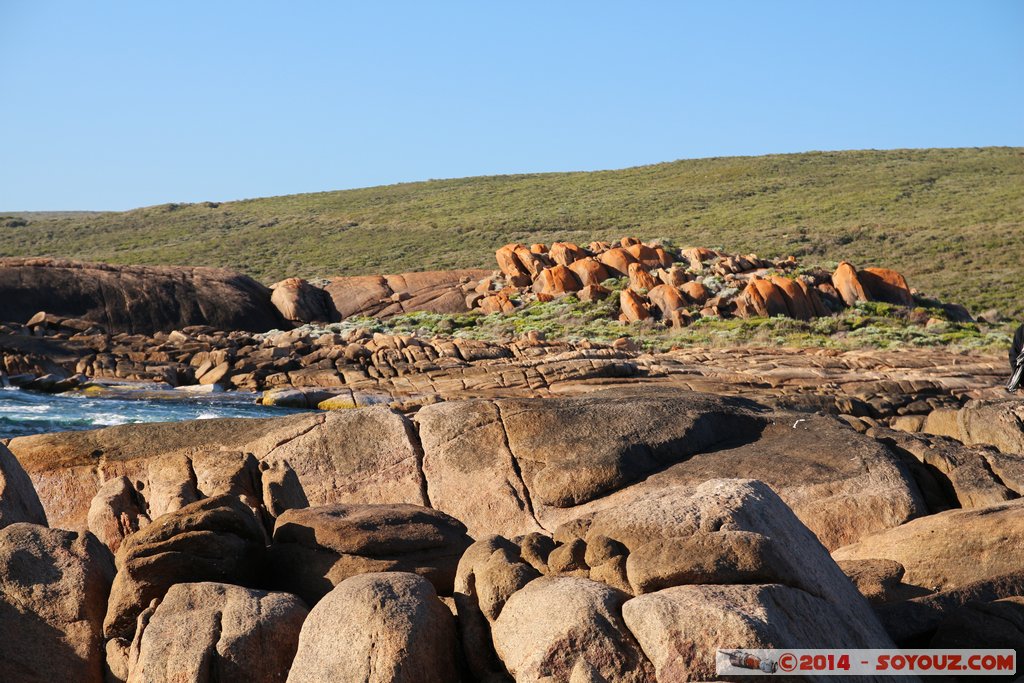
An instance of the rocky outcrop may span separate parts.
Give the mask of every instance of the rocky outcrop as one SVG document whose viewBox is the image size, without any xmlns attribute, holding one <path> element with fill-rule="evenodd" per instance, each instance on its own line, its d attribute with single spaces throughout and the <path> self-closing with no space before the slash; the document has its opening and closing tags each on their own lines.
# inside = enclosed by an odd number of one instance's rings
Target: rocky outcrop
<svg viewBox="0 0 1024 683">
<path fill-rule="evenodd" d="M 309 610 L 297 597 L 283 593 L 269 593 L 221 583 L 181 583 L 172 586 L 154 608 L 149 608 L 140 619 L 141 626 L 128 652 L 128 683 L 156 683 L 166 681 L 185 683 L 204 683 L 208 681 L 245 681 L 255 683 L 278 683 L 285 680 L 297 648 L 300 630 Z"/>
<path fill-rule="evenodd" d="M 409 572 L 430 580 L 438 594 L 451 595 L 458 561 L 471 542 L 461 522 L 445 514 L 428 508 L 411 505 L 331 505 L 322 507 L 286 511 L 276 521 L 270 559 L 273 574 L 281 588 L 298 594 L 311 606 L 345 579 L 355 575 L 376 572 Z"/>
<path fill-rule="evenodd" d="M 335 681 L 339 683 L 447 683 L 458 680 L 454 621 L 450 612 L 438 599 L 430 582 L 416 575 L 402 572 L 364 574 L 345 579 L 314 607 L 302 627 L 298 649 L 287 680 L 291 683 L 318 683 L 322 681 Z"/>
<path fill-rule="evenodd" d="M 518 680 L 571 680 L 702 681 L 714 676 L 717 648 L 796 647 L 798 643 L 826 641 L 830 647 L 888 647 L 891 642 L 866 603 L 825 550 L 770 489 L 760 482 L 713 480 L 697 486 L 671 488 L 584 516 L 558 527 L 552 537 L 533 533 L 511 540 L 498 536 L 483 538 L 468 549 L 460 563 L 455 596 L 467 664 L 476 680 L 506 680 L 506 671 Z"/>
<path fill-rule="evenodd" d="M 266 535 L 250 509 L 233 496 L 221 496 L 190 504 L 173 513 L 154 519 L 153 523 L 126 538 L 122 543 L 115 557 L 117 573 L 112 586 L 104 623 L 104 634 L 108 637 L 130 638 L 135 632 L 137 618 L 153 599 L 161 599 L 174 584 L 210 581 L 255 586 L 263 559 Z"/>
<path fill-rule="evenodd" d="M 516 307 L 508 293 L 517 293 L 519 301 L 548 300 L 602 284 L 607 278 L 620 279 L 628 286 L 620 291 L 620 321 L 631 323 L 653 319 L 670 326 L 683 326 L 700 317 L 789 317 L 802 320 L 831 315 L 833 311 L 863 302 L 880 301 L 907 307 L 914 305 L 913 294 L 902 275 L 884 267 L 859 270 L 844 260 L 832 274 L 820 269 L 798 269 L 797 258 L 763 259 L 754 254 L 731 255 L 703 248 L 676 249 L 657 243 L 644 243 L 628 236 L 617 243 L 593 242 L 585 249 L 557 242 L 550 250 L 544 245 L 507 244 L 495 252 L 499 268 L 488 282 L 488 291 L 495 287 L 508 305 L 497 307 L 481 299 L 471 300 L 489 313 L 514 311 Z M 581 301 L 590 298 L 579 293 Z"/>
<path fill-rule="evenodd" d="M 84 683 L 102 683 L 104 679 L 102 635 L 102 625 L 114 569 L 104 548 L 91 534 L 51 529 L 28 523 L 14 523 L 0 530 L 0 647 L 0 680 L 30 683 L 52 683 L 56 681 L 80 681 Z"/>
<path fill-rule="evenodd" d="M 49 259 L 0 258 L 0 321 L 26 322 L 40 311 L 66 318 L 84 319 L 96 323 L 108 331 L 150 334 L 195 325 L 207 325 L 224 330 L 266 331 L 280 326 L 282 321 L 270 300 L 270 291 L 249 277 L 222 268 L 155 266 L 122 266 Z"/>
<path fill-rule="evenodd" d="M 18 461 L 6 446 L 0 443 L 0 528 L 16 523 L 24 522 L 46 526 L 47 522 L 45 513 L 30 479 Z"/>
</svg>

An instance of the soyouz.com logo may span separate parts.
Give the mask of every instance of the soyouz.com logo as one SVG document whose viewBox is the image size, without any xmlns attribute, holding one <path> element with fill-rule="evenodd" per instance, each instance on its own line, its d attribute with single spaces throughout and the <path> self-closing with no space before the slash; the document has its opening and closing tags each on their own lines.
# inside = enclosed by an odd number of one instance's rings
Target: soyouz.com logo
<svg viewBox="0 0 1024 683">
<path fill-rule="evenodd" d="M 926 676 L 931 675 L 1007 675 L 1016 673 L 1015 651 L 1011 649 L 932 649 L 910 650 L 886 649 L 824 649 L 820 650 L 748 649 L 719 649 L 716 655 L 716 673 L 720 675 L 741 676 L 801 675 L 812 674 L 818 676 L 875 676 L 885 674 Z"/>
</svg>

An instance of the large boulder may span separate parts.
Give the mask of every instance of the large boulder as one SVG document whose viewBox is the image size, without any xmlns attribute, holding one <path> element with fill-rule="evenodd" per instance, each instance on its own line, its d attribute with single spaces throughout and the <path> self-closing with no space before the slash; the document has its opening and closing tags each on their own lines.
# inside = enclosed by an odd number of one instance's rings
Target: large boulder
<svg viewBox="0 0 1024 683">
<path fill-rule="evenodd" d="M 124 539 L 115 556 L 117 572 L 111 591 L 103 630 L 107 637 L 129 638 L 135 631 L 136 619 L 152 600 L 162 598 L 170 587 L 176 584 L 209 581 L 246 585 L 256 585 L 264 559 L 265 533 L 253 512 L 236 497 L 227 495 L 202 500 L 156 519 L 149 525 Z"/>
<path fill-rule="evenodd" d="M 927 511 L 915 480 L 900 458 L 884 444 L 858 433 L 832 417 L 770 412 L 751 402 L 689 392 L 652 390 L 567 398 L 482 400 L 442 403 L 422 408 L 417 417 L 424 451 L 423 466 L 431 505 L 463 521 L 474 537 L 493 532 L 509 537 L 536 531 L 551 531 L 560 524 L 601 508 L 617 506 L 649 491 L 692 485 L 727 476 L 756 478 L 770 484 L 829 548 L 846 545 L 867 534 L 898 525 Z"/>
<path fill-rule="evenodd" d="M 283 322 L 272 302 L 270 290 L 247 276 L 222 268 L 159 266 L 122 266 L 40 258 L 0 258 L 0 320 L 24 323 L 41 310 L 65 318 L 77 318 L 96 322 L 108 331 L 147 334 L 195 325 L 207 325 L 223 330 L 266 331 L 281 326 Z"/>
<path fill-rule="evenodd" d="M 52 529 L 29 523 L 14 523 L 0 530 L 0 634 L 0 680 L 24 683 L 52 683 L 56 681 L 79 681 L 83 683 L 102 683 L 104 679 L 102 624 L 114 570 L 107 552 L 92 534 Z"/>
<path fill-rule="evenodd" d="M 973 509 L 947 511 L 913 520 L 903 525 L 862 538 L 859 542 L 836 550 L 832 556 L 838 560 L 887 559 L 899 562 L 905 567 L 904 583 L 934 591 L 948 590 L 1019 570 L 1021 566 L 1021 549 L 1024 545 L 1024 500 L 1016 500 Z"/>
<path fill-rule="evenodd" d="M 47 521 L 45 512 L 31 481 L 19 462 L 7 447 L 0 443 L 0 528 L 16 523 L 23 522 L 47 526 Z"/>
<path fill-rule="evenodd" d="M 285 680 L 297 648 L 300 630 L 309 610 L 297 597 L 284 593 L 269 593 L 221 583 L 183 583 L 172 586 L 156 607 L 143 617 L 141 630 L 136 634 L 130 654 L 128 683 L 161 683 L 168 680 L 183 683 L 205 683 L 209 681 L 245 681 L 255 683 L 279 683 Z"/>
<path fill-rule="evenodd" d="M 271 551 L 272 579 L 282 588 L 298 594 L 310 604 L 314 604 L 340 582 L 357 574 L 390 571 L 408 572 L 423 576 L 431 582 L 439 594 L 451 595 L 459 559 L 471 542 L 461 522 L 441 512 L 413 505 L 337 505 L 286 511 L 277 519 Z"/>
<path fill-rule="evenodd" d="M 456 657 L 456 637 L 453 615 L 438 599 L 432 585 L 425 579 L 410 573 L 388 572 L 363 574 L 344 580 L 312 609 L 301 630 L 298 649 L 287 680 L 291 683 L 319 683 L 326 680 L 341 683 L 447 683 L 458 680 Z"/>
<path fill-rule="evenodd" d="M 422 408 L 417 417 L 424 451 L 423 467 L 427 482 L 427 496 L 433 506 L 463 521 L 474 536 L 495 532 L 509 537 L 545 528 L 538 518 L 545 508 L 567 508 L 599 498 L 684 458 L 737 439 L 754 439 L 764 424 L 743 402 L 702 395 L 676 394 L 637 395 L 629 398 L 593 397 L 481 400 L 442 403 Z"/>
</svg>

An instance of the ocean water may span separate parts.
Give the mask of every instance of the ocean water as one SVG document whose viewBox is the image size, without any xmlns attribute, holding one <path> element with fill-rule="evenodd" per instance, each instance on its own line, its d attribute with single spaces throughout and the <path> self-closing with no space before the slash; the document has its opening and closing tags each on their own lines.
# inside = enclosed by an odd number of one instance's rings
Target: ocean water
<svg viewBox="0 0 1024 683">
<path fill-rule="evenodd" d="M 254 395 L 229 392 L 199 396 L 180 395 L 176 392 L 158 392 L 168 397 L 141 396 L 91 397 L 73 394 L 54 395 L 23 391 L 15 388 L 0 388 L 0 439 L 56 431 L 81 430 L 133 423 L 175 421 L 224 417 L 272 417 L 302 412 L 294 409 L 256 405 Z"/>
</svg>

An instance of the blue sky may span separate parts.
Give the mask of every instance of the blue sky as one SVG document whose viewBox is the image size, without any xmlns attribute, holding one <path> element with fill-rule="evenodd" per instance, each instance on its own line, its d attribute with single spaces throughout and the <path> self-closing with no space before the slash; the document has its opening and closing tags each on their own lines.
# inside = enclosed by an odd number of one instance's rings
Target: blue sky
<svg viewBox="0 0 1024 683">
<path fill-rule="evenodd" d="M 173 201 L 223 200 L 472 175 L 615 168 L 683 158 L 839 149 L 1024 145 L 1024 1 L 622 2 L 190 2 L 49 2 L 42 0 L 0 0 L 0 210 L 122 209 Z"/>
</svg>

